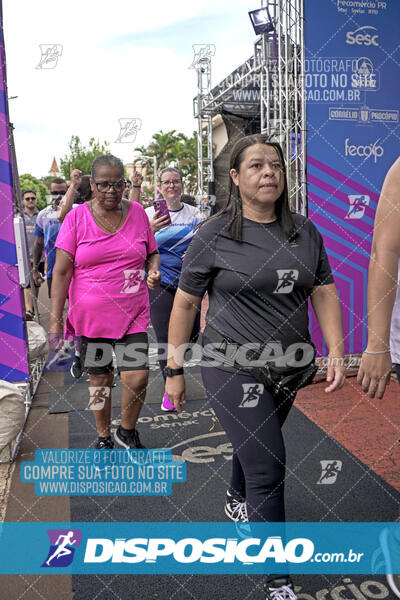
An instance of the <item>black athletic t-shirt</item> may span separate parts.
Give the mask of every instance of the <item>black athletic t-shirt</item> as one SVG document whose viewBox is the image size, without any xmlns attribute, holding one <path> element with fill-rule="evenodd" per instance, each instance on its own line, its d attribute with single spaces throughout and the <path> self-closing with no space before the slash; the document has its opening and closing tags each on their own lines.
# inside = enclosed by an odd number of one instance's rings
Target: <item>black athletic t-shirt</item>
<svg viewBox="0 0 400 600">
<path fill-rule="evenodd" d="M 309 341 L 308 322 L 308 298 L 314 286 L 330 284 L 334 282 L 321 235 L 309 219 L 297 214 L 293 214 L 299 233 L 294 242 L 289 243 L 278 221 L 263 224 L 243 218 L 242 242 L 234 241 L 228 232 L 226 216 L 203 223 L 194 237 L 185 255 L 179 286 L 184 291 L 195 296 L 202 296 L 207 291 L 209 295 L 209 309 L 206 316 L 206 322 L 229 339 L 240 344 L 248 342 L 280 342 L 284 350 L 291 344 Z"/>
</svg>

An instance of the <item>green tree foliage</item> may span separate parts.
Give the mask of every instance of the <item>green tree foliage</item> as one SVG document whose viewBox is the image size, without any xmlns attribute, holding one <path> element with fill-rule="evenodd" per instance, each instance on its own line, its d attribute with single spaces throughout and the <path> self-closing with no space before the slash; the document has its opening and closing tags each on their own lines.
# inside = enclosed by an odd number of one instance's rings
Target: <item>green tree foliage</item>
<svg viewBox="0 0 400 600">
<path fill-rule="evenodd" d="M 83 174 L 90 174 L 91 164 L 96 157 L 110 152 L 109 143 L 105 141 L 101 142 L 91 137 L 87 147 L 83 144 L 78 136 L 73 135 L 69 143 L 69 152 L 60 161 L 60 169 L 63 176 L 66 180 L 69 180 L 70 172 L 70 163 L 72 167 L 81 170 Z"/>
<path fill-rule="evenodd" d="M 176 132 L 176 130 L 172 130 L 169 132 L 165 132 L 161 131 L 157 133 L 153 134 L 152 140 L 149 145 L 147 150 L 149 155 L 156 155 L 158 164 L 162 168 L 169 165 L 171 161 L 175 163 L 177 152 L 179 149 L 182 142 L 183 134 Z"/>
<path fill-rule="evenodd" d="M 186 135 L 175 130 L 167 132 L 161 131 L 153 135 L 149 145 L 136 147 L 135 151 L 140 153 L 142 156 L 157 157 L 158 174 L 164 168 L 168 166 L 174 166 L 181 171 L 184 185 L 184 192 L 188 194 L 195 193 L 197 182 L 197 140 L 195 131 L 189 139 Z M 153 161 L 147 158 L 139 159 L 136 162 L 146 166 L 147 173 L 153 173 Z M 148 192 L 152 196 L 153 181 Z M 148 191 L 144 188 L 144 195 Z"/>
<path fill-rule="evenodd" d="M 19 176 L 19 180 L 21 192 L 21 197 L 25 189 L 26 190 L 31 189 L 35 191 L 38 201 L 37 205 L 39 210 L 41 210 L 47 206 L 46 197 L 49 193 L 49 190 L 44 182 L 29 174 L 23 174 Z"/>
</svg>

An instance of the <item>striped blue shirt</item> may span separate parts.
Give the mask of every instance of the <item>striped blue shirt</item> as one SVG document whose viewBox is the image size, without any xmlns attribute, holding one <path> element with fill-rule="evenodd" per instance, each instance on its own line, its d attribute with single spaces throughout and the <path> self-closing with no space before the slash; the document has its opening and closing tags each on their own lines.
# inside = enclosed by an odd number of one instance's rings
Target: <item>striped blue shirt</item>
<svg viewBox="0 0 400 600">
<path fill-rule="evenodd" d="M 161 282 L 177 288 L 182 267 L 183 256 L 187 249 L 194 234 L 193 230 L 204 218 L 201 212 L 195 207 L 182 203 L 182 207 L 178 210 L 169 212 L 171 220 L 171 224 L 155 233 L 157 243 L 161 258 Z M 153 217 L 155 212 L 154 207 L 150 207 L 145 210 L 150 221 Z"/>
</svg>

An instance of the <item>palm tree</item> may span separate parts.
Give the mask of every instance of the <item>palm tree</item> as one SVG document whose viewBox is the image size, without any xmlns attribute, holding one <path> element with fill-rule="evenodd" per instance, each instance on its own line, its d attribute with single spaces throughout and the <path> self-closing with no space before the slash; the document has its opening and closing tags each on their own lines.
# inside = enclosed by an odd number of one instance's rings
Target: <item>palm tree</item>
<svg viewBox="0 0 400 600">
<path fill-rule="evenodd" d="M 186 135 L 175 130 L 167 132 L 161 131 L 157 133 L 153 134 L 151 142 L 147 147 L 141 146 L 134 149 L 143 156 L 136 161 L 145 166 L 147 172 L 151 173 L 153 167 L 152 160 L 146 157 L 156 156 L 159 171 L 173 163 L 181 172 L 186 192 L 192 193 L 196 186 L 197 174 L 197 144 L 195 132 L 189 139 Z"/>
<path fill-rule="evenodd" d="M 148 147 L 148 150 L 151 155 L 155 155 L 161 168 L 167 166 L 176 159 L 176 144 L 180 142 L 182 139 L 183 134 L 175 132 L 177 130 L 172 130 L 169 132 L 165 132 L 161 131 L 153 135 L 152 141 Z"/>
</svg>

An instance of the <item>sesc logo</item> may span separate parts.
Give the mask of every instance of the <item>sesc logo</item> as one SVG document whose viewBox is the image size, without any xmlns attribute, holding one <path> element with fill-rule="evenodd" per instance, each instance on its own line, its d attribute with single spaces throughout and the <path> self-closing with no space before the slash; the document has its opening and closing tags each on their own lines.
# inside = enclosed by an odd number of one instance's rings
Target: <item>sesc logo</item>
<svg viewBox="0 0 400 600">
<path fill-rule="evenodd" d="M 369 30 L 377 31 L 375 27 L 371 26 L 362 26 L 353 31 L 346 32 L 346 44 L 350 45 L 367 46 L 373 46 L 378 47 L 378 34 Z"/>
<path fill-rule="evenodd" d="M 345 156 L 357 156 L 365 159 L 366 160 L 374 156 L 374 164 L 384 154 L 384 150 L 382 146 L 378 145 L 380 138 L 377 139 L 374 143 L 367 145 L 354 145 L 349 143 L 349 138 L 345 138 Z"/>
</svg>

